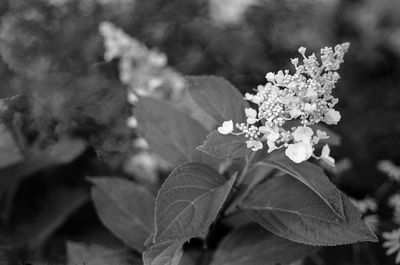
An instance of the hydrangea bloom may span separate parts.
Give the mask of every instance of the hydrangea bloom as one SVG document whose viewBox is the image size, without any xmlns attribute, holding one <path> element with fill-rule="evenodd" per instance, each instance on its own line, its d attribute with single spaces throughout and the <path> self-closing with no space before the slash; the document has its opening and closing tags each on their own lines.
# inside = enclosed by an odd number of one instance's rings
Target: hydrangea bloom
<svg viewBox="0 0 400 265">
<path fill-rule="evenodd" d="M 332 91 L 340 77 L 337 72 L 349 47 L 349 43 L 342 43 L 333 49 L 328 47 L 321 49 L 320 62 L 314 53 L 306 57 L 304 46 L 298 49 L 302 57 L 302 65 L 298 57 L 291 60 L 296 71 L 291 75 L 289 70 L 266 73 L 267 84 L 259 85 L 254 94 L 246 93 L 245 99 L 257 105 L 257 109 L 247 108 L 245 112 L 247 119 L 245 123 L 235 124 L 239 132 L 232 134 L 243 134 L 247 139 L 247 146 L 254 151 L 262 149 L 266 142 L 269 152 L 282 148 L 286 148 L 285 153 L 293 162 L 300 163 L 312 157 L 323 160 L 330 164 L 334 164 L 334 160 L 330 155 L 329 146 L 325 145 L 320 156 L 314 155 L 314 146 L 321 140 L 329 138 L 324 131 L 315 131 L 309 126 L 321 122 L 329 125 L 338 123 L 341 117 L 339 112 L 334 109 L 339 99 L 332 97 Z M 298 121 L 298 126 L 287 129 L 287 121 Z"/>
<path fill-rule="evenodd" d="M 126 34 L 124 31 L 118 28 L 113 24 L 109 22 L 102 22 L 99 27 L 99 31 L 104 38 L 105 51 L 104 60 L 109 61 L 115 59 L 119 59 L 120 77 L 121 82 L 129 87 L 128 95 L 128 99 L 132 104 L 137 101 L 137 95 L 150 96 L 160 98 L 169 98 L 176 99 L 180 97 L 184 87 L 184 81 L 181 75 L 171 69 L 167 64 L 167 58 L 165 54 L 153 49 L 149 49 L 142 43 Z"/>
</svg>

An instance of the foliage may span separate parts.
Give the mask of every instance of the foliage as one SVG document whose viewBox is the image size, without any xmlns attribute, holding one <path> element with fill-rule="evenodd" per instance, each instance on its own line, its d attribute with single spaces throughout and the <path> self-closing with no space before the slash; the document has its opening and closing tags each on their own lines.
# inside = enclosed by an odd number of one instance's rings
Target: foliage
<svg viewBox="0 0 400 265">
<path fill-rule="evenodd" d="M 399 153 L 399 66 L 399 24 L 396 0 L 362 1 L 278 1 L 230 1 L 222 7 L 218 0 L 175 1 L 103 0 L 5 0 L 0 3 L 0 120 L 0 263 L 19 264 L 23 261 L 38 264 L 127 264 L 142 264 L 142 252 L 148 264 L 186 264 L 256 264 L 272 263 L 289 264 L 299 259 L 305 264 L 390 264 L 394 258 L 385 256 L 380 244 L 362 243 L 333 248 L 311 246 L 342 244 L 374 240 L 369 228 L 384 239 L 391 253 L 397 246 L 397 232 L 384 233 L 398 228 L 398 182 L 378 172 L 376 162 L 383 159 L 392 161 L 390 175 L 396 177 Z M 287 58 L 293 58 L 298 47 L 305 46 L 312 50 L 347 41 L 352 44 L 340 73 L 343 78 L 333 94 L 341 100 L 335 108 L 342 113 L 342 121 L 333 129 L 309 125 L 313 132 L 324 131 L 331 137 L 314 146 L 318 151 L 329 143 L 336 158 L 336 167 L 329 167 L 322 161 L 294 163 L 280 151 L 259 150 L 255 154 L 248 147 L 244 135 L 222 135 L 218 129 L 225 121 L 246 122 L 246 108 L 257 107 L 241 97 L 263 82 L 266 71 L 291 67 Z M 99 32 L 99 25 L 112 25 L 111 32 L 123 32 L 130 43 L 137 42 L 146 56 L 138 58 L 129 52 L 105 58 L 108 47 L 103 43 L 107 30 Z M 167 189 L 184 184 L 177 179 L 199 184 L 198 188 L 181 186 L 173 196 L 168 195 Z M 160 212 L 168 203 L 174 205 L 173 211 Z M 359 211 L 348 201 L 351 197 L 358 207 Z M 287 129 L 300 124 L 287 124 Z M 172 225 L 166 229 L 164 221 Z"/>
</svg>

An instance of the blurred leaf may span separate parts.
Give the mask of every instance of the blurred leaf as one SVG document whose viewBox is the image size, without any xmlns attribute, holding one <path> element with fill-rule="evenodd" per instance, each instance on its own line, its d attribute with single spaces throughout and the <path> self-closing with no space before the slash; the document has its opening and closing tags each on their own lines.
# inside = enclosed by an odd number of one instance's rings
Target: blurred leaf
<svg viewBox="0 0 400 265">
<path fill-rule="evenodd" d="M 155 202 L 153 195 L 143 187 L 138 185 L 131 181 L 120 178 L 109 178 L 103 177 L 101 178 L 91 178 L 90 180 L 94 185 L 91 192 L 92 199 L 96 208 L 98 214 L 104 225 L 113 232 L 113 233 L 130 247 L 140 252 L 145 251 L 144 242 L 152 234 L 154 225 L 153 215 Z"/>
<path fill-rule="evenodd" d="M 197 149 L 210 155 L 214 157 L 222 159 L 229 158 L 237 158 L 244 157 L 251 151 L 246 145 L 246 138 L 241 135 L 237 136 L 238 135 L 221 135 L 218 131 L 214 131 L 208 134 L 203 144 L 197 148 Z"/>
<path fill-rule="evenodd" d="M 177 168 L 171 173 L 161 188 L 156 199 L 155 218 L 156 227 L 152 246 L 145 252 L 144 257 L 145 265 L 178 264 L 182 254 L 181 246 L 186 241 L 194 237 L 203 237 L 207 234 L 209 227 L 216 217 L 228 195 L 236 178 L 236 174 L 228 181 L 212 168 L 200 163 L 188 163 Z"/>
<path fill-rule="evenodd" d="M 12 136 L 10 132 L 9 132 L 4 124 L 0 124 L 0 168 L 3 168 L 22 161 L 23 157 Z"/>
<path fill-rule="evenodd" d="M 0 202 L 2 203 L 0 206 L 1 210 L 1 217 L 3 220 L 7 218 L 11 207 L 14 194 L 16 191 L 20 182 L 27 177 L 38 171 L 57 166 L 67 164 L 71 162 L 84 152 L 87 146 L 85 141 L 78 139 L 63 138 L 54 145 L 44 150 L 32 152 L 21 162 L 2 169 L 0 169 Z"/>
<path fill-rule="evenodd" d="M 319 196 L 302 183 L 288 175 L 277 176 L 272 179 L 265 182 L 255 188 L 250 196 L 245 199 L 241 208 L 247 212 L 251 217 L 266 229 L 277 235 L 296 242 L 301 243 L 318 246 L 331 246 L 354 243 L 362 241 L 367 241 L 376 242 L 377 238 L 368 227 L 361 219 L 361 214 L 345 195 L 340 194 L 345 220 L 340 220 L 336 215 Z"/>
<path fill-rule="evenodd" d="M 248 104 L 243 98 L 240 92 L 230 83 L 226 80 L 220 77 L 210 76 L 190 76 L 186 77 L 189 93 L 196 104 L 213 118 L 217 124 L 221 124 L 225 121 L 231 120 L 235 123 L 240 123 L 246 120 L 244 109 L 250 106 Z"/>
<path fill-rule="evenodd" d="M 32 247 L 36 247 L 45 241 L 56 230 L 64 223 L 66 219 L 80 207 L 89 199 L 87 190 L 83 188 L 71 187 L 64 185 L 60 186 L 52 186 L 50 191 L 43 194 L 46 195 L 42 198 L 40 208 L 24 214 L 24 222 L 16 225 L 18 233 L 26 239 L 28 245 Z"/>
<path fill-rule="evenodd" d="M 127 250 L 110 249 L 103 246 L 97 245 L 89 245 L 81 243 L 71 242 L 67 242 L 66 249 L 67 247 L 67 265 L 133 265 L 137 265 L 141 264 L 141 260 L 132 256 Z"/>
<path fill-rule="evenodd" d="M 343 204 L 341 200 L 341 193 L 329 180 L 321 168 L 309 162 L 295 163 L 288 158 L 284 153 L 280 153 L 280 154 L 273 157 L 265 159 L 257 163 L 257 165 L 263 165 L 275 168 L 280 170 L 288 174 L 298 180 L 306 186 L 318 196 L 325 202 L 327 206 L 331 208 L 333 211 L 339 218 L 344 219 L 344 213 Z"/>
<path fill-rule="evenodd" d="M 156 99 L 145 97 L 140 97 L 138 105 L 135 111 L 136 116 L 138 120 L 138 128 L 142 135 L 148 142 L 151 148 L 174 166 L 176 166 L 190 161 L 203 162 L 211 164 L 216 160 L 208 156 L 197 150 L 196 147 L 202 144 L 208 132 L 200 124 L 184 113 L 174 108 L 168 103 Z"/>
<path fill-rule="evenodd" d="M 214 255 L 211 265 L 273 265 L 278 264 L 282 265 L 289 264 L 295 260 L 302 259 L 318 249 L 317 247 L 308 246 L 303 244 L 299 244 L 274 235 L 267 231 L 257 224 L 249 224 L 235 230 L 225 237 L 218 247 Z"/>
</svg>

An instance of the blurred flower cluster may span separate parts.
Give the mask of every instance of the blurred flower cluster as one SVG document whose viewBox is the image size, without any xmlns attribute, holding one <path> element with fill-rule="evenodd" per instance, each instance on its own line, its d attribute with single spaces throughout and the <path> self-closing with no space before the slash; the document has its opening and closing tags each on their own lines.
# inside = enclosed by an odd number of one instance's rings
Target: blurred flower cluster
<svg viewBox="0 0 400 265">
<path fill-rule="evenodd" d="M 104 57 L 107 62 L 119 58 L 120 81 L 129 87 L 129 100 L 132 104 L 137 101 L 137 95 L 148 96 L 160 98 L 178 98 L 181 94 L 184 87 L 184 82 L 182 77 L 177 73 L 167 66 L 167 58 L 165 54 L 154 49 L 150 49 L 140 42 L 126 34 L 125 32 L 109 22 L 102 22 L 99 28 L 100 32 L 104 38 L 105 49 L 106 49 Z"/>
<path fill-rule="evenodd" d="M 338 103 L 338 99 L 332 96 L 333 88 L 340 77 L 337 72 L 349 47 L 349 43 L 343 43 L 332 48 L 328 47 L 321 49 L 320 63 L 314 53 L 309 56 L 305 54 L 306 50 L 303 46 L 298 50 L 302 57 L 303 64 L 299 64 L 299 59 L 294 57 L 291 61 L 296 70 L 293 75 L 287 70 L 276 73 L 269 72 L 266 76 L 267 84 L 258 86 L 255 94 L 245 93 L 245 99 L 257 105 L 259 109 L 246 108 L 245 112 L 247 119 L 246 123 L 236 124 L 236 128 L 241 132 L 234 133 L 233 122 L 227 121 L 217 130 L 222 134 L 229 134 L 244 135 L 247 139 L 247 147 L 255 151 L 263 149 L 263 142 L 267 143 L 269 152 L 282 148 L 286 148 L 285 154 L 293 161 L 297 163 L 307 160 L 311 157 L 322 159 L 330 164 L 334 164 L 334 160 L 330 155 L 329 145 L 324 146 L 320 156 L 313 155 L 313 146 L 329 137 L 326 132 L 319 130 L 315 131 L 309 126 L 321 122 L 331 125 L 336 125 L 341 117 L 339 112 L 333 108 Z M 296 121 L 300 121 L 300 125 L 286 129 L 284 125 L 289 121 Z"/>
</svg>

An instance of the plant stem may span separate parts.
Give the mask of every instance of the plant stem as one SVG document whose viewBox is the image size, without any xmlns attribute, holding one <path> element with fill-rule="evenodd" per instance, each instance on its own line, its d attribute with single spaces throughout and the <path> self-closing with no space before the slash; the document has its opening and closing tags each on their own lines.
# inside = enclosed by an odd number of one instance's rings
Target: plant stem
<svg viewBox="0 0 400 265">
<path fill-rule="evenodd" d="M 254 160 L 255 152 L 253 152 L 248 156 L 246 156 L 246 162 L 245 166 L 242 171 L 240 176 L 238 178 L 237 183 L 239 187 L 241 183 L 242 183 L 251 165 L 253 158 Z"/>
</svg>

